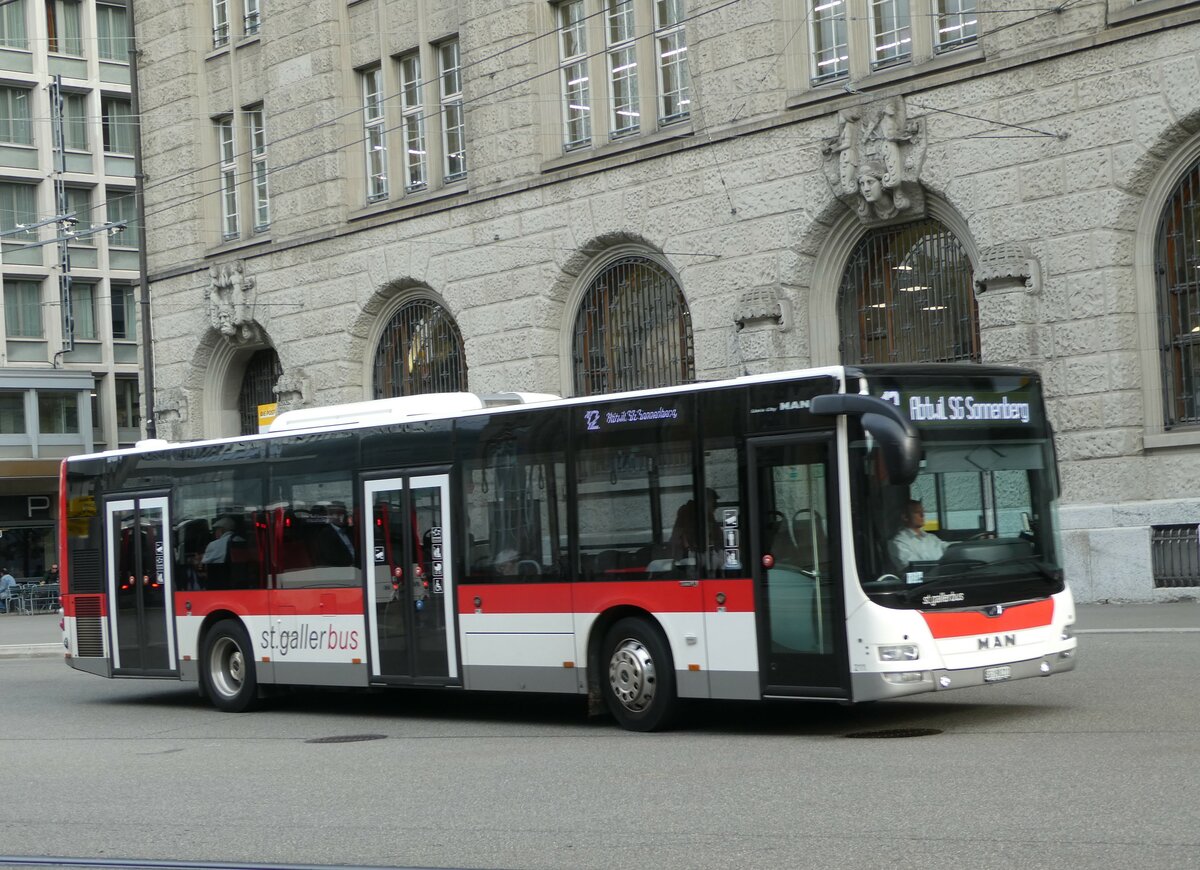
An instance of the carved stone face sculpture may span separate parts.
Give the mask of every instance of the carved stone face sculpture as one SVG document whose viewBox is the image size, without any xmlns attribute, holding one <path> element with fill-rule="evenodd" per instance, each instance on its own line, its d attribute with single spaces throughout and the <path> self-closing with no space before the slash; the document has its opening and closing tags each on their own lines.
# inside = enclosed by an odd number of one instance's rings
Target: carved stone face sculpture
<svg viewBox="0 0 1200 870">
<path fill-rule="evenodd" d="M 869 203 L 873 205 L 890 201 L 890 192 L 883 185 L 883 178 L 886 172 L 885 168 L 878 162 L 872 160 L 863 163 L 859 168 L 858 185 L 860 195 Z"/>
<path fill-rule="evenodd" d="M 884 195 L 883 185 L 879 177 L 869 173 L 865 173 L 859 176 L 859 190 L 864 199 L 868 202 L 873 203 L 881 201 Z"/>
</svg>

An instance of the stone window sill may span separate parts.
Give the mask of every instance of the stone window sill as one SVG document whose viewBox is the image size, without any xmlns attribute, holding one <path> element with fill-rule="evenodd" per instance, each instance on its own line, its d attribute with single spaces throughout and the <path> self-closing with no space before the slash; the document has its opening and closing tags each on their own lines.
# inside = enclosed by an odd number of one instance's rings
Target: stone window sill
<svg viewBox="0 0 1200 870">
<path fill-rule="evenodd" d="M 1143 443 L 1146 450 L 1192 447 L 1200 446 L 1200 428 L 1194 427 L 1190 427 L 1182 429 L 1167 431 L 1146 432 L 1143 437 Z"/>
</svg>

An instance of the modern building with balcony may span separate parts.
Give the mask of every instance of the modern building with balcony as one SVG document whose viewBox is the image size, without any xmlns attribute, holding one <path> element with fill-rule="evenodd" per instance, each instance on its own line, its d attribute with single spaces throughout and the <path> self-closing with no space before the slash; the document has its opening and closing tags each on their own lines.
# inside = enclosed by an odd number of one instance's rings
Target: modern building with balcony
<svg viewBox="0 0 1200 870">
<path fill-rule="evenodd" d="M 56 559 L 53 530 L 57 512 L 58 465 L 64 455 L 134 443 L 141 430 L 137 296 L 140 234 L 135 218 L 134 127 L 131 108 L 128 15 L 125 0 L 11 0 L 0 6 L 0 266 L 3 282 L 0 330 L 5 339 L 0 360 L 0 567 L 7 566 L 18 579 L 40 577 Z M 98 228 L 123 222 L 127 225 L 116 234 Z"/>
<path fill-rule="evenodd" d="M 304 407 L 442 390 L 520 390 L 581 395 L 814 365 L 892 361 L 1025 364 L 1044 373 L 1061 462 L 1063 537 L 1069 577 L 1080 599 L 1168 600 L 1197 594 L 1200 570 L 1200 1 L 1110 0 L 1016 3 L 1005 0 L 560 0 L 271 0 L 183 0 L 135 5 L 139 41 L 158 432 L 175 440 L 256 432 L 258 406 Z"/>
</svg>

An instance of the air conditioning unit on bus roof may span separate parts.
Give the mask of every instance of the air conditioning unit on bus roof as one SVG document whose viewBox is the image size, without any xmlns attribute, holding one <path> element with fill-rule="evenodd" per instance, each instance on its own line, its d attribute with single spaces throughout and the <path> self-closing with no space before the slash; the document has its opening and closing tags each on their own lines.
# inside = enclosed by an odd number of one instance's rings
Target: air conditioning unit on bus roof
<svg viewBox="0 0 1200 870">
<path fill-rule="evenodd" d="M 276 432 L 350 425 L 382 425 L 418 418 L 448 417 L 460 413 L 494 407 L 552 401 L 561 397 L 551 394 L 508 392 L 485 395 L 463 392 L 418 395 L 293 410 L 285 412 L 276 417 L 267 431 Z"/>
</svg>

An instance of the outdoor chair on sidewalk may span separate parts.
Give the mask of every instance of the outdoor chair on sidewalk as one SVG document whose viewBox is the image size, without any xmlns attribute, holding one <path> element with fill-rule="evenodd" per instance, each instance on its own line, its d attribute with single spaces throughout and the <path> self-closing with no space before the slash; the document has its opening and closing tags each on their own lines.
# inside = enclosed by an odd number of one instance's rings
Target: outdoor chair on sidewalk
<svg viewBox="0 0 1200 870">
<path fill-rule="evenodd" d="M 14 613 L 29 614 L 29 608 L 24 596 L 25 592 L 21 589 L 14 589 L 9 598 L 3 600 L 6 606 L 6 613 Z"/>
</svg>

